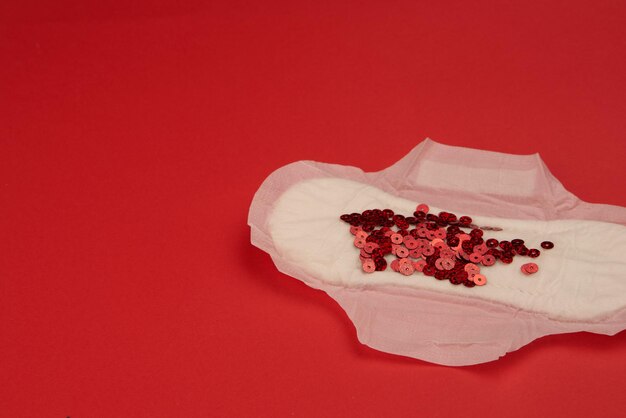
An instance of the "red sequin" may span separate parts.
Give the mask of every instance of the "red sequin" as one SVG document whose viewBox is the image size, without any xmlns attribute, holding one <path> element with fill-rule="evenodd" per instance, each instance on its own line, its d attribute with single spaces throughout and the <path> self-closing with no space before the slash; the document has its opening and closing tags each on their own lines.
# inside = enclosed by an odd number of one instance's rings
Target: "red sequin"
<svg viewBox="0 0 626 418">
<path fill-rule="evenodd" d="M 531 249 L 529 250 L 528 251 L 528 256 L 532 258 L 535 258 L 539 256 L 540 255 L 540 251 L 537 249 Z"/>
<path fill-rule="evenodd" d="M 498 240 L 494 238 L 489 238 L 486 243 L 488 248 L 493 248 L 498 246 Z"/>
<path fill-rule="evenodd" d="M 521 266 L 521 271 L 525 274 L 532 274 L 536 273 L 539 269 L 538 265 L 534 263 L 527 263 Z"/>
</svg>

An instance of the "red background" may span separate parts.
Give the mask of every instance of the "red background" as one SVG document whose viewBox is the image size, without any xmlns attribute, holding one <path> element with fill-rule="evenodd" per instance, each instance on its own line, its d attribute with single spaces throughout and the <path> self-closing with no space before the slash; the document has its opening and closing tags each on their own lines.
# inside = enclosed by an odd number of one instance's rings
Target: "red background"
<svg viewBox="0 0 626 418">
<path fill-rule="evenodd" d="M 432 2 L 407 1 L 213 2 L 164 0 L 113 2 L 56 1 L 16 0 L 0 2 L 0 331 L 0 415 L 25 417 L 362 416 L 596 416 L 616 417 L 625 410 L 626 333 L 611 337 L 584 333 L 544 337 L 497 361 L 472 367 L 450 368 L 378 352 L 360 344 L 350 320 L 332 299 L 277 271 L 267 254 L 250 245 L 246 219 L 251 197 L 268 174 L 289 162 L 306 159 L 358 166 L 368 171 L 385 169 L 427 136 L 442 143 L 520 154 L 538 153 L 565 187 L 584 200 L 625 206 L 626 4 L 622 1 L 466 1 Z"/>
</svg>

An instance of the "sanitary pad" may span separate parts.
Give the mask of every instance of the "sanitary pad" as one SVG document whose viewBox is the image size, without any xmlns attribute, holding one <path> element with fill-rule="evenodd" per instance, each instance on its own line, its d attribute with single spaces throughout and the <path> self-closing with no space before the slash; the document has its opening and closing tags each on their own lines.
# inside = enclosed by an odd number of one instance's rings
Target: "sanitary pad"
<svg viewBox="0 0 626 418">
<path fill-rule="evenodd" d="M 248 214 L 252 243 L 270 254 L 279 270 L 325 292 L 339 303 L 354 324 L 360 341 L 375 349 L 446 365 L 468 365 L 492 361 L 544 335 L 581 331 L 613 335 L 626 327 L 626 207 L 584 202 L 568 191 L 549 171 L 539 154 L 517 155 L 444 145 L 427 138 L 396 163 L 380 172 L 366 173 L 358 168 L 310 161 L 301 161 L 279 168 L 265 180 L 255 195 Z M 418 202 L 428 204 L 432 213 L 446 211 L 471 217 L 475 225 L 499 228 L 485 232 L 484 238 L 503 240 L 522 238 L 528 246 L 541 249 L 538 243 L 547 240 L 555 244 L 554 249 L 544 250 L 538 259 L 517 256 L 511 264 L 500 263 L 481 269 L 488 279 L 487 285 L 470 288 L 456 285 L 417 273 L 406 277 L 389 269 L 368 274 L 363 272 L 348 224 L 338 219 L 341 214 L 376 208 L 389 208 L 400 214 L 412 214 Z M 529 276 L 520 272 L 520 266 L 530 261 L 539 264 L 539 271 Z"/>
</svg>

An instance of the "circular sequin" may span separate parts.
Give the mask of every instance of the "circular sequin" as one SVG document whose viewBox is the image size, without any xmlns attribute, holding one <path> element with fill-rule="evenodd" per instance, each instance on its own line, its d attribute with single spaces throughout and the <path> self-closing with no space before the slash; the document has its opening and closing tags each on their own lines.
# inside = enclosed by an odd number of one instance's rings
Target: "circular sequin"
<svg viewBox="0 0 626 418">
<path fill-rule="evenodd" d="M 404 258 L 408 257 L 409 253 L 409 250 L 405 247 L 401 246 L 396 249 L 396 256 L 401 257 L 399 258 Z"/>
<path fill-rule="evenodd" d="M 483 256 L 482 264 L 485 266 L 490 266 L 494 264 L 496 260 L 494 256 L 490 254 L 487 254 Z"/>
<path fill-rule="evenodd" d="M 442 259 L 441 263 L 440 263 L 444 270 L 451 270 L 454 268 L 455 264 L 454 260 L 449 258 L 440 258 L 441 261 Z"/>
<path fill-rule="evenodd" d="M 362 267 L 363 271 L 367 273 L 371 273 L 375 271 L 376 270 L 376 266 L 374 260 L 370 259 L 366 259 L 362 264 Z"/>
<path fill-rule="evenodd" d="M 407 276 L 413 274 L 415 270 L 414 266 L 410 263 L 401 263 L 403 264 L 399 265 L 399 272 L 404 275 Z"/>
<path fill-rule="evenodd" d="M 422 204 L 417 205 L 416 210 L 416 212 L 422 212 L 426 214 L 429 212 L 429 206 L 426 204 L 422 203 Z"/>
<path fill-rule="evenodd" d="M 395 233 L 390 236 L 391 242 L 395 244 L 401 244 L 403 241 L 403 237 L 401 234 Z"/>
<path fill-rule="evenodd" d="M 520 269 L 523 273 L 528 274 L 532 274 L 536 273 L 539 269 L 538 265 L 535 263 L 527 263 L 523 265 L 522 265 Z"/>
<path fill-rule="evenodd" d="M 540 244 L 542 248 L 546 249 L 550 249 L 554 247 L 554 244 L 550 241 L 544 241 Z"/>
<path fill-rule="evenodd" d="M 486 284 L 487 282 L 486 278 L 484 275 L 480 274 L 477 274 L 473 276 L 473 280 L 474 284 L 478 286 L 482 286 Z"/>
<path fill-rule="evenodd" d="M 499 242 L 497 239 L 491 238 L 486 241 L 486 243 L 487 247 L 492 248 L 497 247 L 499 243 Z"/>
<path fill-rule="evenodd" d="M 428 276 L 434 276 L 435 272 L 437 271 L 435 267 L 435 266 L 427 264 L 423 267 L 422 273 Z"/>
<path fill-rule="evenodd" d="M 473 253 L 469 255 L 469 258 L 472 263 L 478 263 L 482 261 L 483 260 L 483 256 L 481 254 L 477 253 Z"/>
</svg>

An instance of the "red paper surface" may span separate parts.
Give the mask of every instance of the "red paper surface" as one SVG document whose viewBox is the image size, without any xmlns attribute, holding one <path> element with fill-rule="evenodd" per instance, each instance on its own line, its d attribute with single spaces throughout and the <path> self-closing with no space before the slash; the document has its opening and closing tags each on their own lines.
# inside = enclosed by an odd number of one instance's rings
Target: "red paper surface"
<svg viewBox="0 0 626 418">
<path fill-rule="evenodd" d="M 586 201 L 625 206 L 626 106 L 626 3 L 618 1 L 343 2 L 180 2 L 172 0 L 86 3 L 68 0 L 43 3 L 13 0 L 0 3 L 0 374 L 0 415 L 25 417 L 384 416 L 620 416 L 625 409 L 626 335 L 606 336 L 582 333 L 545 337 L 495 362 L 464 368 L 450 368 L 378 352 L 359 344 L 350 321 L 332 298 L 278 272 L 267 255 L 250 244 L 246 216 L 252 196 L 266 176 L 281 165 L 304 159 L 358 166 L 368 171 L 384 169 L 427 136 L 441 143 L 519 154 L 538 153 L 565 187 Z"/>
</svg>

